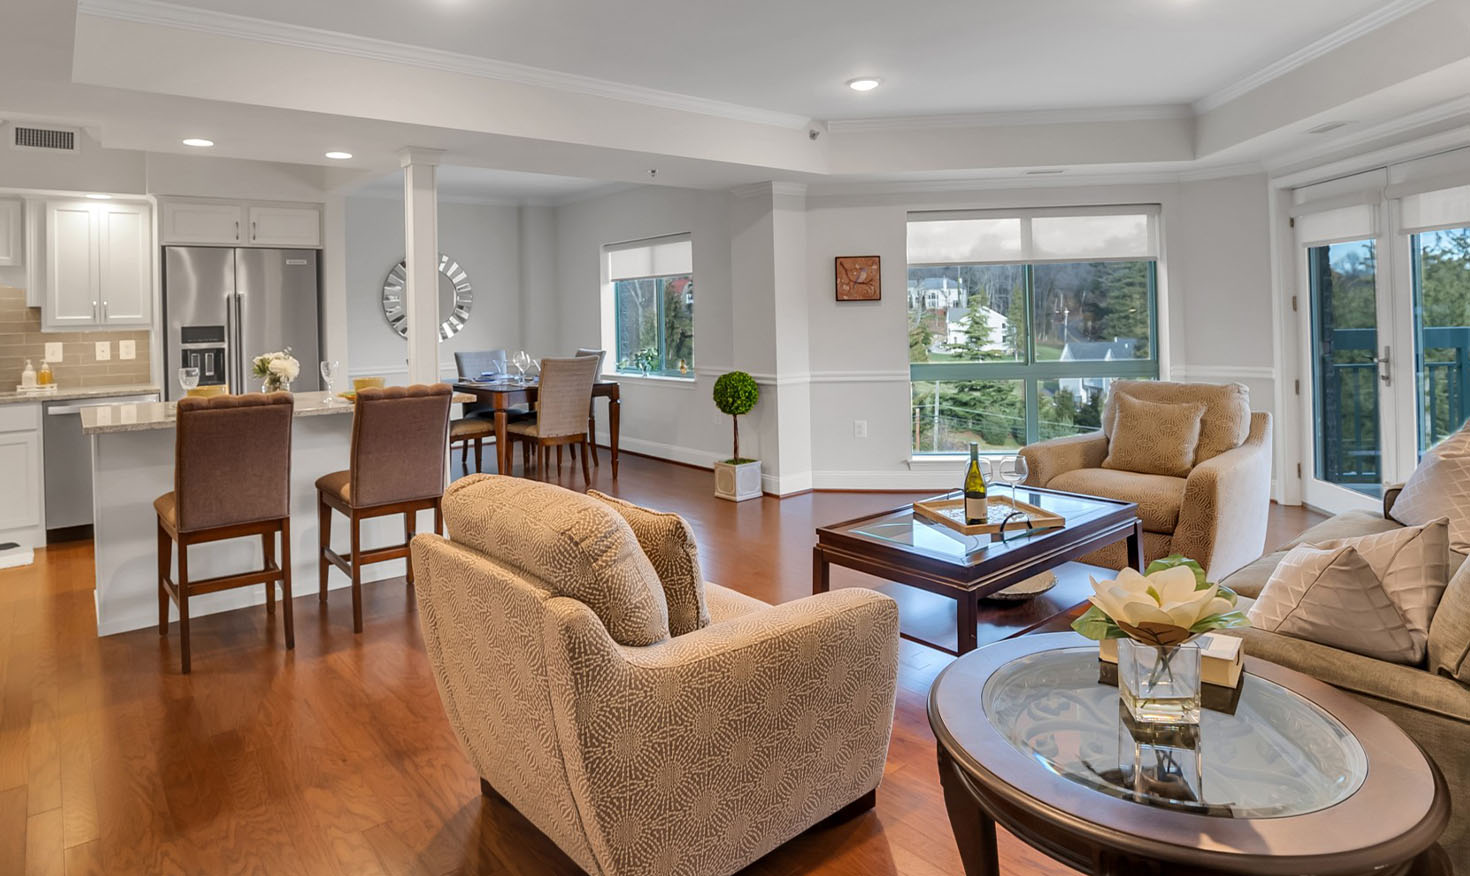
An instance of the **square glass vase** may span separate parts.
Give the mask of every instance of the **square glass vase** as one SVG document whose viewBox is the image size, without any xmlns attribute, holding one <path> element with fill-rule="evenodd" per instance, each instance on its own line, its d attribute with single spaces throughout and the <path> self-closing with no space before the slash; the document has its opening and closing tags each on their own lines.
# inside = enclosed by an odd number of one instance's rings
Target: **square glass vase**
<svg viewBox="0 0 1470 876">
<path fill-rule="evenodd" d="M 1201 651 L 1193 642 L 1163 647 L 1146 644 L 1125 638 L 1118 640 L 1118 682 L 1120 697 L 1133 719 L 1140 724 L 1197 725 L 1200 721 L 1201 699 Z"/>
</svg>

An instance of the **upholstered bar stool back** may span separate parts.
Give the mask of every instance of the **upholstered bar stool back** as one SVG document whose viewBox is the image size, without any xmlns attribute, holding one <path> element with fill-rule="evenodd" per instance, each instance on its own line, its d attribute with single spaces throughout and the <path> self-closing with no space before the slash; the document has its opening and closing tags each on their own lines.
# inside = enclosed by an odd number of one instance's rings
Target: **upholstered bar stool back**
<svg viewBox="0 0 1470 876">
<path fill-rule="evenodd" d="M 435 532 L 442 530 L 440 502 L 444 488 L 451 386 L 444 384 L 364 389 L 356 394 L 349 470 L 322 475 L 317 482 L 320 540 L 319 571 L 319 599 L 326 603 L 329 567 L 335 565 L 351 577 L 354 632 L 362 632 L 361 568 L 367 564 L 408 557 L 418 511 L 433 510 Z M 403 514 L 404 543 L 366 550 L 361 545 L 361 521 L 369 518 Z M 329 546 L 333 510 L 348 517 L 351 543 L 350 554 L 340 555 Z M 411 563 L 407 568 L 407 583 L 414 583 Z"/>
<path fill-rule="evenodd" d="M 289 501 L 293 399 L 289 392 L 184 398 L 177 403 L 175 489 L 155 500 L 158 529 L 158 590 L 160 635 L 167 635 L 170 599 L 178 605 L 182 671 L 191 671 L 189 600 L 192 595 L 262 584 L 266 587 L 267 613 L 274 613 L 276 585 L 282 588 L 285 639 L 288 649 L 294 647 L 291 595 Z M 190 579 L 188 547 L 200 543 L 253 536 L 261 537 L 263 561 L 260 569 L 197 580 Z M 178 544 L 177 575 L 173 577 L 173 545 Z M 278 535 L 281 563 L 276 563 Z"/>
</svg>

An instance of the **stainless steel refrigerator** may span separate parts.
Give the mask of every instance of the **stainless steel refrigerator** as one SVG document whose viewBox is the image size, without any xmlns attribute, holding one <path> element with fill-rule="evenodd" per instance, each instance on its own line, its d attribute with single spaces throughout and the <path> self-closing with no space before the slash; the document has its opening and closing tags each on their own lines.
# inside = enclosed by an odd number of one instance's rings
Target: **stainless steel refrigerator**
<svg viewBox="0 0 1470 876">
<path fill-rule="evenodd" d="M 319 251 L 309 250 L 170 246 L 164 250 L 164 310 L 167 398 L 172 401 L 184 395 L 177 369 L 187 366 L 200 367 L 200 386 L 227 385 L 233 393 L 259 391 L 261 380 L 251 373 L 251 360 L 258 355 L 288 348 L 300 364 L 300 376 L 290 385 L 293 391 L 320 390 Z"/>
</svg>

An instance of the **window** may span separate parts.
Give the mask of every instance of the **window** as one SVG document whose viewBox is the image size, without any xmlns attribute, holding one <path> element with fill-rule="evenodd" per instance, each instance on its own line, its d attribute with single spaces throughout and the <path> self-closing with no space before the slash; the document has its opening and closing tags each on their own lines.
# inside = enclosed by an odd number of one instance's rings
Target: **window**
<svg viewBox="0 0 1470 876">
<path fill-rule="evenodd" d="M 612 288 L 613 346 L 616 371 L 623 373 L 692 378 L 694 365 L 694 283 L 692 267 L 692 242 L 687 235 L 606 247 L 607 275 Z"/>
<path fill-rule="evenodd" d="M 1098 430 L 1112 380 L 1158 377 L 1156 300 L 1157 210 L 1151 206 L 1113 209 L 911 215 L 908 227 L 908 319 L 911 389 L 912 449 L 915 454 L 962 453 L 973 440 L 990 452 L 1010 452 L 1030 442 Z"/>
<path fill-rule="evenodd" d="M 1418 383 L 1418 452 L 1423 452 L 1458 429 L 1470 413 L 1467 403 L 1470 393 L 1470 226 L 1422 232 L 1410 236 Z"/>
</svg>

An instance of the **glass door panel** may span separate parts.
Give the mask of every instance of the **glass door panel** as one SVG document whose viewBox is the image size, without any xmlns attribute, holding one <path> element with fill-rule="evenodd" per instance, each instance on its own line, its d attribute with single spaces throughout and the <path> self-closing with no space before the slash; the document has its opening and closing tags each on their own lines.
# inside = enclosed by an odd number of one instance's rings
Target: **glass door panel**
<svg viewBox="0 0 1470 876">
<path fill-rule="evenodd" d="M 1377 254 L 1373 239 L 1310 247 L 1307 251 L 1311 322 L 1314 479 L 1369 496 L 1381 495 L 1383 452 L 1380 414 L 1379 335 L 1378 327 Z"/>
<path fill-rule="evenodd" d="M 1426 232 L 1410 236 L 1414 314 L 1417 422 L 1417 449 L 1420 454 L 1461 427 L 1467 415 L 1466 403 L 1470 396 L 1470 227 Z"/>
</svg>

